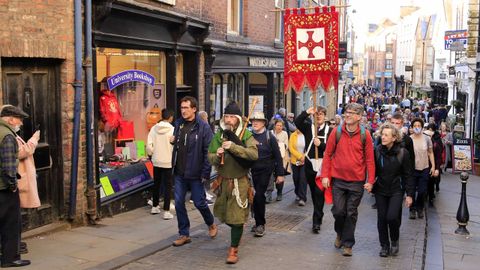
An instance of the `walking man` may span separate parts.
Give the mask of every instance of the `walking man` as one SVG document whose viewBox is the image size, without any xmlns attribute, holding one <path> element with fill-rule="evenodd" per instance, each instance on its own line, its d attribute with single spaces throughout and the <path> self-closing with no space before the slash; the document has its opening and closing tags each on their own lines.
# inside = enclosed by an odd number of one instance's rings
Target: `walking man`
<svg viewBox="0 0 480 270">
<path fill-rule="evenodd" d="M 225 108 L 223 117 L 220 121 L 220 129 L 215 135 L 209 147 L 208 158 L 212 165 L 216 167 L 219 176 L 212 186 L 212 190 L 218 190 L 217 198 L 214 205 L 214 213 L 217 218 L 231 227 L 231 243 L 228 253 L 226 263 L 230 264 L 234 264 L 238 262 L 238 248 L 243 232 L 244 225 L 247 220 L 250 206 L 249 193 L 252 192 L 248 176 L 248 172 L 254 161 L 258 159 L 258 152 L 255 139 L 253 138 L 252 133 L 244 128 L 241 115 L 241 111 L 237 104 L 232 102 Z"/>
<path fill-rule="evenodd" d="M 295 120 L 295 124 L 299 130 L 303 133 L 305 138 L 306 152 L 305 164 L 304 168 L 308 185 L 310 188 L 314 211 L 312 221 L 313 221 L 312 228 L 312 232 L 318 234 L 321 226 L 324 214 L 323 209 L 325 200 L 324 199 L 324 194 L 315 183 L 318 168 L 314 168 L 312 164 L 312 160 L 315 159 L 315 148 L 318 148 L 318 158 L 324 158 L 324 153 L 328 136 L 331 132 L 329 125 L 325 123 L 326 108 L 319 106 L 316 108 L 312 107 L 307 110 L 302 112 Z M 316 121 L 317 127 L 317 132 L 314 131 L 314 125 L 306 120 L 313 114 L 313 121 Z"/>
<path fill-rule="evenodd" d="M 29 116 L 20 109 L 13 106 L 4 107 L 0 115 L 0 166 L 1 170 L 0 181 L 0 227 L 1 249 L 2 256 L 1 263 L 1 268 L 12 267 L 19 267 L 31 264 L 29 260 L 21 260 L 19 253 L 21 224 L 19 192 L 17 184 L 18 150 L 18 144 L 16 139 L 16 135 L 23 123 L 23 119 Z"/>
<path fill-rule="evenodd" d="M 326 189 L 332 186 L 333 202 L 332 212 L 335 220 L 335 229 L 337 236 L 334 244 L 337 249 L 343 246 L 343 256 L 352 256 L 352 248 L 355 243 L 355 238 L 354 234 L 358 216 L 358 209 L 364 190 L 371 192 L 375 178 L 375 170 L 373 146 L 372 138 L 369 132 L 364 127 L 359 124 L 364 112 L 363 106 L 356 103 L 351 103 L 346 106 L 345 113 L 345 121 L 341 128 L 341 134 L 337 134 L 338 130 L 332 133 L 328 139 L 321 172 L 322 184 Z M 368 182 L 364 183 L 367 176 Z"/>
<path fill-rule="evenodd" d="M 172 164 L 174 169 L 175 187 L 174 191 L 175 203 L 179 232 L 179 238 L 173 242 L 173 246 L 180 246 L 192 242 L 189 234 L 190 224 L 185 205 L 185 197 L 188 189 L 190 188 L 191 196 L 195 206 L 200 212 L 209 229 L 209 236 L 214 239 L 217 234 L 217 227 L 214 223 L 214 218 L 207 204 L 203 182 L 210 177 L 211 167 L 207 157 L 208 153 L 208 147 L 212 138 L 212 133 L 208 124 L 201 120 L 197 113 L 197 101 L 194 97 L 186 96 L 180 100 L 182 118 L 175 123 L 174 137 L 173 135 L 171 142 L 174 142 L 173 159 Z"/>
</svg>

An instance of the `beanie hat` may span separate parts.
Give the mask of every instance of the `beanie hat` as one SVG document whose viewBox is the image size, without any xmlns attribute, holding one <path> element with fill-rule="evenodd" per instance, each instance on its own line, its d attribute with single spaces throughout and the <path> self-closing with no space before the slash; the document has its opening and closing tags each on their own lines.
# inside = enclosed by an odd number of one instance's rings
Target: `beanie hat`
<svg viewBox="0 0 480 270">
<path fill-rule="evenodd" d="M 224 110 L 224 114 L 226 114 L 242 116 L 242 113 L 239 107 L 235 101 L 233 101 L 226 106 Z"/>
</svg>

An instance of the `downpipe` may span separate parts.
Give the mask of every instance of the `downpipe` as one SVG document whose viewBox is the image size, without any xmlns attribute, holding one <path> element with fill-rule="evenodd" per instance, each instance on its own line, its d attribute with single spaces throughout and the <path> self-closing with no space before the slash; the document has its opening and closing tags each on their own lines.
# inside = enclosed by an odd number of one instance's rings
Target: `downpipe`
<svg viewBox="0 0 480 270">
<path fill-rule="evenodd" d="M 87 210 L 86 214 L 88 219 L 89 224 L 94 225 L 96 224 L 97 216 L 97 192 L 95 188 L 94 161 L 94 137 L 93 92 L 92 54 L 92 0 L 85 0 L 85 57 L 84 64 L 86 80 L 86 148 L 87 152 L 86 157 L 86 163 L 87 185 L 85 193 L 87 204 Z"/>
<path fill-rule="evenodd" d="M 82 88 L 83 85 L 82 80 L 82 13 L 81 0 L 74 0 L 74 39 L 75 61 L 75 77 L 73 85 L 75 93 L 74 96 L 74 109 L 73 124 L 72 145 L 71 168 L 70 182 L 69 205 L 68 220 L 74 220 L 76 215 L 78 177 L 79 138 L 80 132 L 80 127 Z"/>
</svg>

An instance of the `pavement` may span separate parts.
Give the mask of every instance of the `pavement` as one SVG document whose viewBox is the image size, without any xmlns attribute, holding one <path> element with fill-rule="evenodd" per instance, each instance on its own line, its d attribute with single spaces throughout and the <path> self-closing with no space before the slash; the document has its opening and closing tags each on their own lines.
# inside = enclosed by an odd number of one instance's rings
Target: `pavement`
<svg viewBox="0 0 480 270">
<path fill-rule="evenodd" d="M 267 205 L 267 216 L 266 235 L 261 238 L 256 238 L 249 232 L 253 219 L 246 225 L 239 252 L 240 261 L 235 265 L 225 265 L 225 259 L 230 240 L 230 228 L 220 224 L 218 237 L 212 240 L 207 236 L 208 231 L 198 211 L 187 202 L 191 224 L 192 243 L 179 247 L 172 247 L 171 243 L 177 236 L 177 220 L 163 220 L 161 215 L 150 215 L 148 206 L 109 218 L 102 219 L 99 225 L 81 227 L 40 235 L 26 239 L 30 253 L 21 257 L 32 260 L 32 264 L 23 269 L 219 269 L 331 269 L 478 269 L 480 262 L 479 236 L 480 227 L 480 209 L 470 207 L 470 221 L 467 227 L 471 235 L 467 237 L 454 234 L 456 227 L 456 216 L 461 188 L 458 175 L 445 174 L 442 180 L 441 189 L 437 196 L 434 207 L 430 208 L 426 219 L 408 220 L 408 209 L 403 209 L 403 216 L 400 238 L 400 254 L 396 257 L 382 258 L 378 256 L 379 248 L 378 235 L 376 227 L 376 210 L 371 209 L 374 199 L 365 192 L 359 211 L 359 218 L 356 231 L 356 244 L 353 249 L 353 257 L 343 257 L 340 250 L 334 248 L 333 243 L 336 235 L 333 229 L 333 218 L 328 204 L 324 209 L 325 215 L 320 234 L 312 234 L 311 226 L 312 205 L 310 199 L 304 207 L 296 206 L 291 178 L 287 178 L 283 200 Z M 470 206 L 476 206 L 480 201 L 480 177 L 471 176 L 467 189 L 467 201 Z"/>
</svg>

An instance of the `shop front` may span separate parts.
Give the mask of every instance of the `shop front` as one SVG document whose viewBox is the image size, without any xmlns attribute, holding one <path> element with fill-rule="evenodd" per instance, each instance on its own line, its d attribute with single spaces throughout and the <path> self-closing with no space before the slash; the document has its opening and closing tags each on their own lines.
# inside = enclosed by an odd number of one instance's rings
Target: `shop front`
<svg viewBox="0 0 480 270">
<path fill-rule="evenodd" d="M 147 138 L 150 128 L 161 119 L 161 110 L 167 108 L 176 111 L 179 117 L 178 100 L 187 95 L 199 97 L 202 43 L 209 30 L 209 24 L 188 16 L 159 9 L 147 9 L 143 7 L 123 2 L 114 2 L 111 7 L 99 6 L 96 10 L 102 9 L 95 18 L 93 35 L 95 55 L 94 64 L 94 76 L 97 87 L 95 93 L 96 102 L 95 111 L 98 182 L 100 189 L 98 196 L 102 212 L 113 214 L 142 206 L 150 196 L 148 189 L 153 183 L 153 167 L 147 156 L 146 149 Z"/>
<path fill-rule="evenodd" d="M 224 107 L 232 101 L 237 102 L 243 111 L 244 115 L 248 114 L 250 106 L 254 98 L 257 98 L 258 102 L 254 110 L 260 110 L 264 112 L 268 118 L 272 117 L 281 107 L 285 108 L 289 111 L 294 111 L 294 105 L 291 94 L 284 94 L 283 85 L 283 55 L 281 51 L 271 49 L 271 51 L 242 50 L 225 47 L 206 45 L 205 53 L 205 83 L 206 111 L 210 113 L 210 121 L 219 120 L 222 116 Z"/>
</svg>

